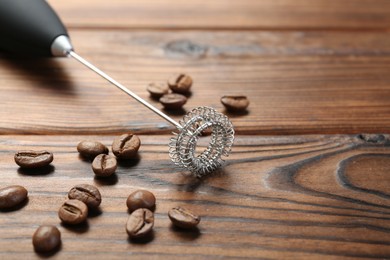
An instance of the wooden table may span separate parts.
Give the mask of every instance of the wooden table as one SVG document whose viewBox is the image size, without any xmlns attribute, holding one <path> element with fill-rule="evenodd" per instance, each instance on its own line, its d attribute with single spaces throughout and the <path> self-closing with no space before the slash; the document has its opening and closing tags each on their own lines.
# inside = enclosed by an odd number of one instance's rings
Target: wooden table
<svg viewBox="0 0 390 260">
<path fill-rule="evenodd" d="M 167 146 L 173 127 L 107 83 L 72 59 L 38 59 L 0 55 L 0 134 L 1 187 L 14 184 L 24 185 L 29 191 L 29 201 L 16 211 L 0 212 L 0 259 L 32 259 L 48 256 L 35 254 L 30 237 L 40 224 L 55 224 L 62 233 L 63 246 L 52 258 L 121 259 L 126 258 L 201 259 L 208 258 L 321 259 L 390 258 L 390 137 L 385 133 L 390 133 L 390 1 L 384 0 L 297 0 L 247 0 L 233 1 L 181 0 L 109 1 L 49 0 L 68 28 L 76 51 L 158 108 L 163 106 L 150 98 L 145 88 L 150 81 L 163 82 L 173 73 L 186 72 L 194 78 L 193 91 L 184 111 L 200 106 L 210 106 L 225 112 L 219 100 L 221 96 L 229 94 L 245 94 L 252 100 L 247 114 L 228 114 L 236 129 L 235 145 L 222 173 L 198 180 L 186 176 L 169 161 Z M 94 178 L 89 162 L 80 159 L 75 146 L 83 139 L 98 140 L 109 146 L 115 136 L 131 131 L 139 135 L 142 143 L 138 159 L 120 164 L 115 177 L 105 181 Z M 87 224 L 73 228 L 61 225 L 56 212 L 72 186 L 82 183 L 98 185 L 103 197 L 101 211 L 90 216 Z M 128 239 L 124 226 L 128 216 L 125 202 L 128 195 L 137 188 L 151 190 L 157 197 L 154 234 L 149 240 L 136 242 Z M 20 170 L 13 160 L 14 152 L 25 149 L 48 150 L 54 153 L 53 167 L 46 171 L 33 174 Z M 202 220 L 197 231 L 182 231 L 172 228 L 166 212 L 178 204 L 201 214 Z M 178 121 L 184 114 L 167 112 Z"/>
</svg>

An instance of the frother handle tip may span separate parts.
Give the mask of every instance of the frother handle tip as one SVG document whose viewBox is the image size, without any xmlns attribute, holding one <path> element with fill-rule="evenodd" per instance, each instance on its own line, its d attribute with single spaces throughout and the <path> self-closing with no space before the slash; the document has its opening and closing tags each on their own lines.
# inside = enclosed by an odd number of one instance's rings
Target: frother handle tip
<svg viewBox="0 0 390 260">
<path fill-rule="evenodd" d="M 32 56 L 66 56 L 66 50 L 61 51 L 61 48 L 72 49 L 67 31 L 65 27 L 57 15 L 45 0 L 0 0 L 0 33 L 1 37 L 0 44 L 0 50 L 20 54 Z M 54 44 L 58 37 L 62 39 L 59 44 Z M 64 40 L 64 36 L 67 39 L 68 43 Z"/>
</svg>

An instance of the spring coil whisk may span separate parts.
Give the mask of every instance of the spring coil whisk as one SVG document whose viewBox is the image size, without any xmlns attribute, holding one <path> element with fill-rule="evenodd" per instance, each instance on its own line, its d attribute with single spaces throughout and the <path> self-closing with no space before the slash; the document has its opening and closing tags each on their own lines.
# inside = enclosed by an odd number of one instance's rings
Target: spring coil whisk
<svg viewBox="0 0 390 260">
<path fill-rule="evenodd" d="M 209 107 L 198 107 L 187 113 L 182 120 L 178 121 L 181 126 L 180 133 L 173 133 L 176 135 L 171 138 L 169 145 L 169 154 L 171 159 L 175 164 L 188 170 L 196 177 L 202 177 L 220 168 L 223 162 L 222 156 L 228 156 L 234 141 L 234 131 L 233 126 L 228 117 Z M 210 141 L 206 149 L 197 156 L 196 153 L 197 142 L 202 132 L 207 129 L 211 129 L 212 130 Z"/>
</svg>

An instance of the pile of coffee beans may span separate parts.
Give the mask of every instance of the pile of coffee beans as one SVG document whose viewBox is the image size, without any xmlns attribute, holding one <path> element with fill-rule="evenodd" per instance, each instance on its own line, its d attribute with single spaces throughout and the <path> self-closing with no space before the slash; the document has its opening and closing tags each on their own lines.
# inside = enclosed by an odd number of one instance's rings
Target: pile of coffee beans
<svg viewBox="0 0 390 260">
<path fill-rule="evenodd" d="M 129 195 L 126 201 L 127 208 L 130 214 L 126 222 L 125 229 L 130 239 L 135 240 L 146 237 L 151 234 L 153 229 L 155 220 L 154 215 L 154 211 L 156 207 L 156 198 L 152 192 L 145 190 L 136 190 Z M 87 220 L 88 213 L 88 209 L 97 209 L 101 203 L 102 199 L 100 192 L 97 187 L 87 184 L 79 184 L 70 189 L 68 193 L 68 198 L 59 209 L 58 215 L 63 224 L 70 225 L 75 225 L 83 223 Z M 32 239 L 34 248 L 38 252 L 51 252 L 57 250 L 61 242 L 61 232 L 54 226 L 49 226 L 43 225 L 38 228 L 34 234 Z M 197 227 L 201 219 L 200 217 L 189 210 L 179 206 L 173 208 L 168 212 L 168 216 L 174 226 L 181 229 L 193 229 Z"/>
<path fill-rule="evenodd" d="M 86 222 L 89 210 L 89 209 L 94 210 L 98 208 L 102 201 L 100 192 L 97 187 L 89 184 L 79 184 L 70 189 L 68 193 L 68 199 L 60 207 L 58 211 L 58 216 L 62 223 L 69 225 L 77 225 Z M 47 225 L 42 225 L 33 233 L 32 241 L 35 251 L 41 253 L 53 252 L 59 249 L 61 242 L 61 233 L 55 226 Z"/>
<path fill-rule="evenodd" d="M 112 152 L 116 157 L 108 155 L 110 150 L 103 144 L 97 141 L 88 140 L 82 141 L 77 145 L 77 150 L 82 157 L 88 160 L 92 160 L 92 169 L 97 177 L 108 177 L 115 173 L 117 166 L 117 162 L 116 158 L 123 160 L 136 158 L 141 144 L 140 139 L 135 135 L 131 133 L 127 133 L 114 139 L 112 146 Z M 62 223 L 69 225 L 75 225 L 86 222 L 89 210 L 94 210 L 98 208 L 101 203 L 101 195 L 97 187 L 87 184 L 81 184 L 73 187 L 68 193 L 68 199 L 60 207 L 58 211 L 58 216 Z M 59 230 L 54 226 L 43 225 L 36 230 L 33 236 L 33 243 L 34 249 L 38 252 L 48 252 L 57 250 L 61 242 L 61 235 Z M 15 163 L 23 169 L 33 170 L 43 168 L 52 163 L 54 157 L 52 152 L 46 151 L 41 151 L 27 150 L 16 152 L 14 156 Z M 26 201 L 28 193 L 26 188 L 18 185 L 13 185 L 0 189 L 0 210 L 12 210 L 16 209 Z"/>
<path fill-rule="evenodd" d="M 70 189 L 68 193 L 68 199 L 63 203 L 58 212 L 58 215 L 61 221 L 65 224 L 72 225 L 76 225 L 82 223 L 86 221 L 88 216 L 89 210 L 96 210 L 100 206 L 102 199 L 101 194 L 97 187 L 93 185 L 87 184 L 79 184 Z"/>
<path fill-rule="evenodd" d="M 193 83 L 192 77 L 186 74 L 181 73 L 173 76 L 165 83 L 159 83 L 153 82 L 148 85 L 146 89 L 150 93 L 151 97 L 158 100 L 163 105 L 165 109 L 170 110 L 177 110 L 182 108 L 187 101 L 187 97 L 190 92 L 191 87 Z M 223 96 L 220 100 L 223 105 L 228 112 L 235 113 L 240 113 L 245 111 L 249 105 L 249 100 L 246 96 L 240 95 L 226 95 L 228 96 Z M 171 90 L 174 93 L 170 93 Z"/>
<path fill-rule="evenodd" d="M 117 160 L 124 160 L 137 158 L 137 154 L 141 144 L 139 137 L 131 133 L 127 133 L 115 138 L 112 144 L 112 152 L 115 156 L 110 156 L 108 147 L 98 141 L 90 140 L 81 141 L 77 146 L 77 150 L 81 157 L 92 162 L 92 169 L 96 176 L 101 177 L 106 177 L 110 176 L 115 172 L 117 165 Z M 99 190 L 96 186 L 84 183 L 76 185 L 69 190 L 67 198 L 60 206 L 58 212 L 58 217 L 64 225 L 79 225 L 87 222 L 88 214 L 92 211 L 98 210 L 103 198 Z M 154 211 L 156 207 L 156 198 L 152 192 L 145 190 L 136 190 L 127 197 L 126 204 L 129 214 L 125 227 L 127 233 L 130 239 L 139 239 L 147 236 L 151 234 L 153 229 L 155 220 L 154 215 Z M 60 249 L 62 243 L 61 238 L 61 233 L 57 227 L 52 225 L 42 225 L 37 228 L 32 237 L 32 243 L 35 251 L 39 253 L 49 253 L 54 252 Z M 48 166 L 53 160 L 53 154 L 48 151 L 36 151 L 30 150 L 17 152 L 14 157 L 15 162 L 22 168 L 31 169 L 37 169 Z M 28 194 L 27 189 L 22 186 L 17 185 L 13 185 L 0 189 L 0 210 L 13 210 L 17 209 L 27 200 Z M 188 210 L 182 207 L 175 207 L 168 211 L 168 216 L 174 226 L 179 228 L 188 229 L 196 228 L 200 221 L 200 217 Z M 183 88 L 180 82 L 183 81 L 188 83 L 188 79 L 184 78 L 177 80 L 178 88 Z"/>
<path fill-rule="evenodd" d="M 112 147 L 112 152 L 116 157 L 109 155 L 109 149 L 103 144 L 97 141 L 91 140 L 85 140 L 80 142 L 77 146 L 77 151 L 79 152 L 80 156 L 88 160 L 92 160 L 92 169 L 96 177 L 101 177 L 103 178 L 112 176 L 115 172 L 117 168 L 117 159 L 122 160 L 126 160 L 133 159 L 137 158 L 138 152 L 141 145 L 141 142 L 138 136 L 132 133 L 127 133 L 117 137 L 113 140 Z"/>
<path fill-rule="evenodd" d="M 151 97 L 158 100 L 163 105 L 165 109 L 170 110 L 174 110 L 181 109 L 187 101 L 187 96 L 190 92 L 191 87 L 193 83 L 191 76 L 182 73 L 173 76 L 165 83 L 158 83 L 154 82 L 149 84 L 146 89 L 150 93 Z"/>
<path fill-rule="evenodd" d="M 130 213 L 129 217 L 126 224 L 126 231 L 131 239 L 135 239 L 145 237 L 151 234 L 155 221 L 153 212 L 156 206 L 156 199 L 153 193 L 149 191 L 145 190 L 137 190 L 130 194 L 127 199 L 126 204 Z M 191 229 L 196 228 L 200 221 L 200 217 L 188 210 L 182 207 L 175 207 L 168 211 L 168 215 L 173 225 L 179 228 L 186 229 Z"/>
<path fill-rule="evenodd" d="M 138 238 L 147 236 L 151 232 L 154 225 L 154 213 L 152 212 L 155 208 L 156 199 L 153 193 L 149 191 L 145 190 L 137 190 L 129 195 L 126 201 L 126 204 L 130 213 L 131 213 L 127 221 L 126 227 L 126 231 L 131 239 Z"/>
</svg>

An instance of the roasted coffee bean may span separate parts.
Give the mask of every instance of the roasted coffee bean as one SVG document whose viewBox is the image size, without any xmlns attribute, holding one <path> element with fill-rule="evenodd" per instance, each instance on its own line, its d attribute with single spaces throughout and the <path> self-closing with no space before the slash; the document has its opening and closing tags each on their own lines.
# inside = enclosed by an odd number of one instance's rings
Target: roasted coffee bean
<svg viewBox="0 0 390 260">
<path fill-rule="evenodd" d="M 18 164 L 20 167 L 25 168 L 38 168 L 46 166 L 50 164 L 53 160 L 53 155 L 51 152 L 45 151 L 34 151 L 31 150 L 27 151 L 19 151 L 15 154 L 14 159 L 17 165 Z"/>
<path fill-rule="evenodd" d="M 67 201 L 60 207 L 58 214 L 59 217 L 63 223 L 69 224 L 73 225 L 81 223 L 85 221 L 88 215 L 88 209 L 87 205 L 83 202 L 79 200 L 72 199 Z"/>
<path fill-rule="evenodd" d="M 130 159 L 135 158 L 140 147 L 141 143 L 140 138 L 136 135 L 131 133 L 127 133 L 120 136 L 114 139 L 112 146 L 112 152 L 113 152 L 115 156 L 121 159 Z"/>
<path fill-rule="evenodd" d="M 101 143 L 96 141 L 84 140 L 85 141 L 81 141 L 77 146 L 77 149 L 81 156 L 85 157 L 86 158 L 90 158 L 92 159 L 96 157 L 97 155 L 102 154 L 108 154 L 109 151 L 107 147 Z"/>
<path fill-rule="evenodd" d="M 165 83 L 153 83 L 155 82 L 151 83 L 147 86 L 147 91 L 149 92 L 152 97 L 157 99 L 164 95 L 169 93 L 169 88 L 167 84 Z"/>
<path fill-rule="evenodd" d="M 14 207 L 22 203 L 27 197 L 28 191 L 22 186 L 17 185 L 13 185 L 0 189 L 0 209 L 6 209 Z"/>
<path fill-rule="evenodd" d="M 186 229 L 190 229 L 196 227 L 199 223 L 201 219 L 201 218 L 190 211 L 184 208 L 180 207 L 176 207 L 169 210 L 168 215 L 171 221 L 175 226 Z"/>
<path fill-rule="evenodd" d="M 50 252 L 54 251 L 58 249 L 61 243 L 61 234 L 57 227 L 49 225 L 43 225 L 38 228 L 33 235 L 32 240 L 32 241 L 35 251 L 40 252 Z"/>
<path fill-rule="evenodd" d="M 146 190 L 137 190 L 129 195 L 126 202 L 128 209 L 132 212 L 140 208 L 146 208 L 152 211 L 155 207 L 156 198 L 155 198 L 154 194 Z"/>
<path fill-rule="evenodd" d="M 149 210 L 144 208 L 140 208 L 131 213 L 127 221 L 126 228 L 126 230 L 130 238 L 136 238 L 143 237 L 150 233 L 153 227 L 154 223 L 154 213 Z"/>
<path fill-rule="evenodd" d="M 193 82 L 192 78 L 188 75 L 184 74 L 180 74 L 173 76 L 168 80 L 168 84 L 171 90 L 176 93 L 180 93 L 183 94 L 188 93 L 191 87 Z"/>
<path fill-rule="evenodd" d="M 182 106 L 187 102 L 187 98 L 184 95 L 172 93 L 171 94 L 167 94 L 163 96 L 159 99 L 159 102 L 167 109 L 171 109 L 173 110 L 182 108 Z"/>
<path fill-rule="evenodd" d="M 115 157 L 104 154 L 99 154 L 101 155 L 96 156 L 92 163 L 92 169 L 96 176 L 101 177 L 108 177 L 114 174 L 116 170 L 117 166 L 117 161 Z"/>
<path fill-rule="evenodd" d="M 79 200 L 83 202 L 91 209 L 97 208 L 101 203 L 101 195 L 99 191 L 95 186 L 87 184 L 80 184 L 75 186 L 69 191 L 68 196 L 69 199 L 75 199 Z"/>
<path fill-rule="evenodd" d="M 249 105 L 249 101 L 247 97 L 245 96 L 224 96 L 221 98 L 221 102 L 225 107 L 228 111 L 236 112 L 245 111 L 246 109 Z"/>
</svg>

